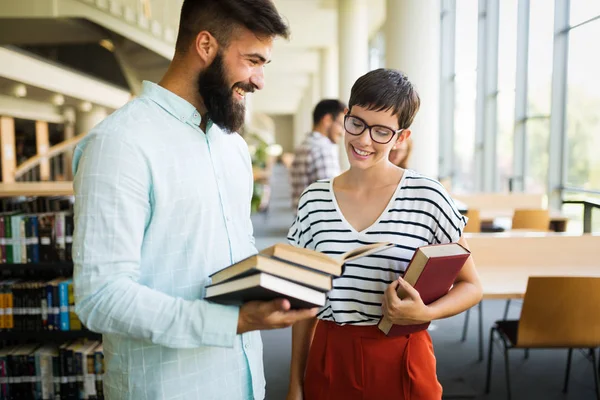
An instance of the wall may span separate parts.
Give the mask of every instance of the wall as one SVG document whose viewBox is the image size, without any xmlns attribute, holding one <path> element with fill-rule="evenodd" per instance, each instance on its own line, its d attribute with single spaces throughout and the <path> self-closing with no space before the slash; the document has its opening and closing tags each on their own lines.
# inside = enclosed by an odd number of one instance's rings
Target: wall
<svg viewBox="0 0 600 400">
<path fill-rule="evenodd" d="M 282 146 L 284 152 L 294 152 L 294 119 L 292 115 L 270 115 L 275 124 L 275 135 L 276 143 Z"/>
</svg>

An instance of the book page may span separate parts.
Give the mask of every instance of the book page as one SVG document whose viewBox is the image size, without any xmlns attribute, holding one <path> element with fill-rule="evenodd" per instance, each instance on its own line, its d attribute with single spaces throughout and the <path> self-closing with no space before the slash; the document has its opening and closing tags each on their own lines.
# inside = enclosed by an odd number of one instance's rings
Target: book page
<svg viewBox="0 0 600 400">
<path fill-rule="evenodd" d="M 393 243 L 386 242 L 382 243 L 376 243 L 368 245 L 362 246 L 347 252 L 341 255 L 340 259 L 343 263 L 351 261 L 365 256 L 383 251 L 392 247 L 395 247 Z"/>
</svg>

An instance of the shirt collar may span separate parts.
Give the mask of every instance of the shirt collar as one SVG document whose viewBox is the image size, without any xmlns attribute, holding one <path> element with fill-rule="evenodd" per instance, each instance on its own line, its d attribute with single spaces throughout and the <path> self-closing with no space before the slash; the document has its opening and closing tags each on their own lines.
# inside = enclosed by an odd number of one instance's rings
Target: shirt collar
<svg viewBox="0 0 600 400">
<path fill-rule="evenodd" d="M 189 122 L 196 126 L 200 126 L 201 118 L 200 114 L 192 104 L 170 91 L 161 86 L 149 81 L 143 81 L 141 97 L 146 97 L 153 101 L 169 113 L 184 123 Z"/>
</svg>

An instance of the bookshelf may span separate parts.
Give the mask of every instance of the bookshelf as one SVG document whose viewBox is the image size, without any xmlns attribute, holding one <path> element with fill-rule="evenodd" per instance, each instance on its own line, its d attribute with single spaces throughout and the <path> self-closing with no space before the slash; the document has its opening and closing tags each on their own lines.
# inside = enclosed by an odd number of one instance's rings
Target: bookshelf
<svg viewBox="0 0 600 400">
<path fill-rule="evenodd" d="M 72 182 L 20 182 L 16 183 L 0 183 L 0 310 L 0 398 L 83 398 L 104 399 L 102 384 L 104 365 L 102 335 L 86 329 L 74 312 L 73 263 L 70 258 L 74 225 L 73 220 L 73 196 Z"/>
<path fill-rule="evenodd" d="M 21 197 L 44 197 L 67 196 L 73 196 L 73 182 L 69 181 L 57 181 L 55 182 L 26 182 L 4 183 L 0 183 L 0 198 Z"/>
</svg>

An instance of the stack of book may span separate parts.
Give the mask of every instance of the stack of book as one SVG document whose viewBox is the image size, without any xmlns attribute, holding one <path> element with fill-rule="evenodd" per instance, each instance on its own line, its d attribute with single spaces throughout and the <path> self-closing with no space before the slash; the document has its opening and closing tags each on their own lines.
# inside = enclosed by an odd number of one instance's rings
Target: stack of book
<svg viewBox="0 0 600 400">
<path fill-rule="evenodd" d="M 238 305 L 250 301 L 257 300 L 266 301 L 278 298 L 289 299 L 292 309 L 319 307 L 325 305 L 326 293 L 332 289 L 332 278 L 341 276 L 343 272 L 343 266 L 346 262 L 394 247 L 392 243 L 376 243 L 363 246 L 343 254 L 338 258 L 333 258 L 313 250 L 299 248 L 286 244 L 277 244 L 239 262 L 223 269 L 211 275 L 212 284 L 206 287 L 206 299 L 217 303 Z"/>
</svg>

